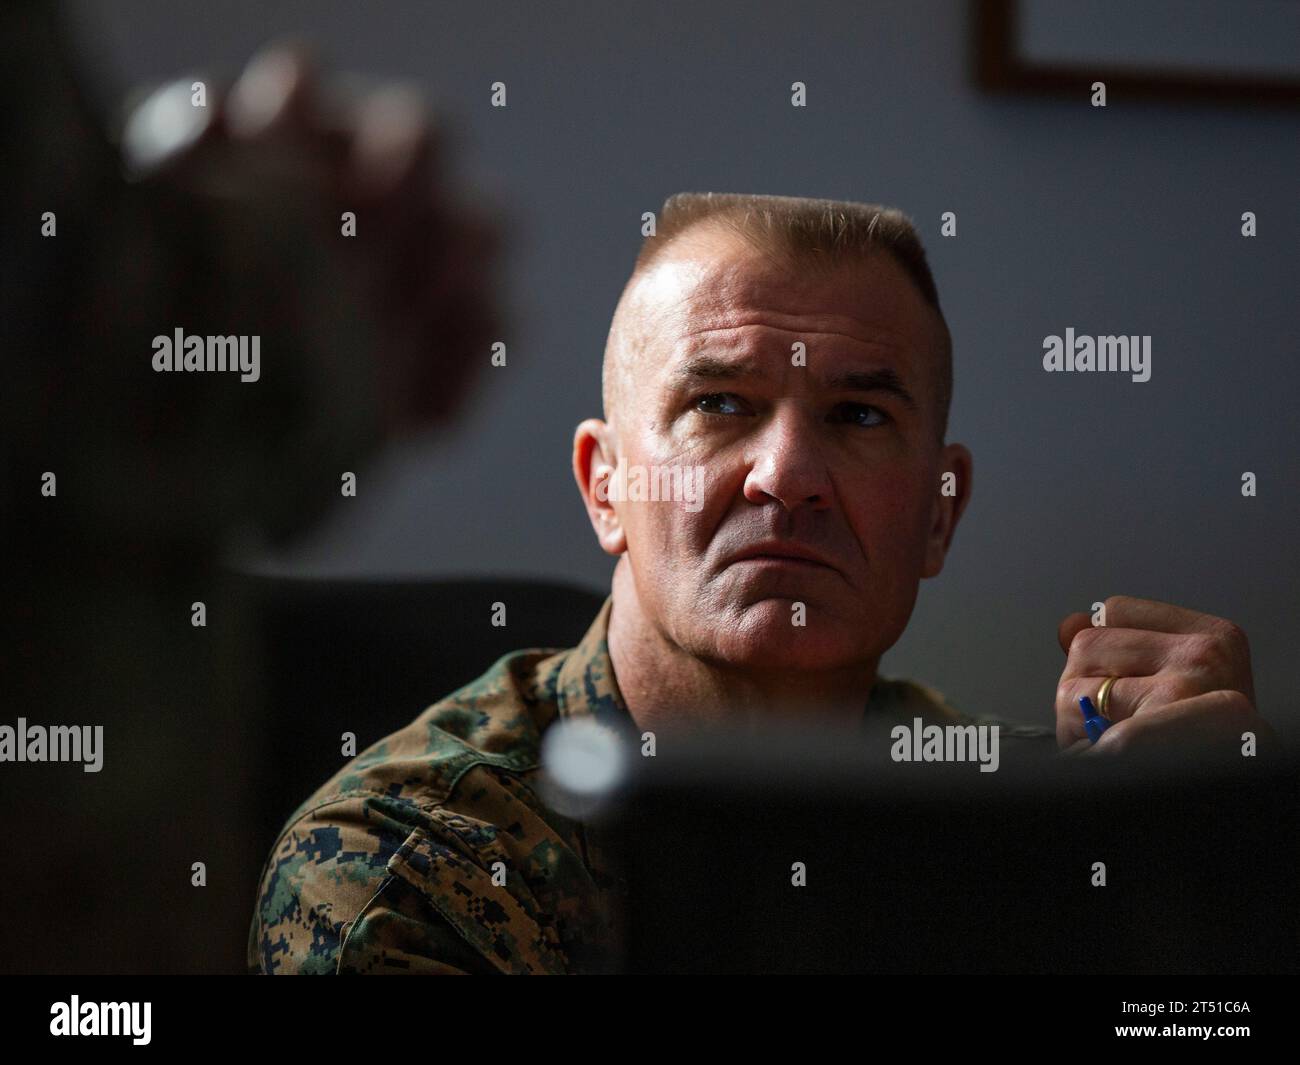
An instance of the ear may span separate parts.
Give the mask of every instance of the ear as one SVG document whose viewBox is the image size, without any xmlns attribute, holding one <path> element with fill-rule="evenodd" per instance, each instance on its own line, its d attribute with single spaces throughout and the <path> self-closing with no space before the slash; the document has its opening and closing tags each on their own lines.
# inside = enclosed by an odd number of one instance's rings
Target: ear
<svg viewBox="0 0 1300 1065">
<path fill-rule="evenodd" d="M 958 522 L 970 499 L 972 487 L 973 459 L 969 450 L 961 444 L 948 444 L 942 449 L 938 463 L 939 481 L 936 485 L 922 577 L 927 578 L 937 576 L 941 571 Z"/>
<path fill-rule="evenodd" d="M 627 536 L 613 502 L 609 498 L 609 486 L 616 467 L 614 436 L 612 429 L 601 419 L 586 419 L 577 427 L 574 438 L 573 469 L 576 481 L 595 533 L 602 549 L 613 556 L 623 554 L 627 549 Z"/>
</svg>

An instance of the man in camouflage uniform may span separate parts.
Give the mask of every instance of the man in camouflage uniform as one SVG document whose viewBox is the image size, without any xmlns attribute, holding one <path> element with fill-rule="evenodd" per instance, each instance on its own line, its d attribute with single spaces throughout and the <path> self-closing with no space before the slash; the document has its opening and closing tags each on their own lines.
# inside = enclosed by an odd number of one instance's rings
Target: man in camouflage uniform
<svg viewBox="0 0 1300 1065">
<path fill-rule="evenodd" d="M 556 653 L 532 649 L 505 656 L 483 676 L 425 711 L 412 724 L 359 755 L 295 811 L 267 862 L 248 948 L 251 971 L 267 973 L 553 973 L 606 970 L 618 964 L 618 883 L 590 829 L 546 807 L 537 797 L 542 733 L 557 720 L 630 721 L 609 657 L 606 635 L 612 601 L 608 599 L 584 639 L 573 649 Z M 915 716 L 946 723 L 970 723 L 922 685 L 881 679 L 874 686 L 866 711 L 910 724 Z M 1014 733 L 1032 738 L 1051 734 L 1027 727 Z"/>
<path fill-rule="evenodd" d="M 969 493 L 971 458 L 962 445 L 944 444 L 951 379 L 950 343 L 918 238 L 901 214 L 877 207 L 764 197 L 682 196 L 668 201 L 615 314 L 604 366 L 605 421 L 586 420 L 575 435 L 574 473 L 601 547 L 618 558 L 610 596 L 582 642 L 571 651 L 519 651 L 347 765 L 292 816 L 266 864 L 249 941 L 249 968 L 266 973 L 589 973 L 618 964 L 618 882 L 594 833 L 541 801 L 541 738 L 557 721 L 592 719 L 655 734 L 790 720 L 848 740 L 869 723 L 993 724 L 961 715 L 923 685 L 880 677 L 878 663 L 909 621 L 920 579 L 938 575 Z M 1072 614 L 1057 633 L 1068 660 L 1056 701 L 1058 745 L 1087 744 L 1075 699 L 1115 674 L 1112 695 L 1108 749 L 1175 737 L 1179 728 L 1225 736 L 1263 725 L 1241 701 L 1251 692 L 1248 660 L 1227 623 L 1165 604 L 1118 598 L 1108 601 L 1114 627 L 1097 638 L 1086 617 Z M 636 466 L 704 467 L 709 487 L 691 499 L 648 500 L 610 490 L 623 460 Z M 1051 746 L 1052 729 L 1001 725 L 1004 735 Z M 1138 720 L 1135 710 L 1183 699 Z M 804 343 L 806 362 L 790 356 L 794 341 Z"/>
</svg>

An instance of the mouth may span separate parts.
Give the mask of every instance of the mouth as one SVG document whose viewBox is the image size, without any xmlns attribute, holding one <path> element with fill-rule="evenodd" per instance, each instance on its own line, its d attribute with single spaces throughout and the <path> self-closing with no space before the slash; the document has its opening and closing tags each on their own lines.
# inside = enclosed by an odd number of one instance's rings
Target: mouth
<svg viewBox="0 0 1300 1065">
<path fill-rule="evenodd" d="M 838 568 L 816 552 L 792 542 L 768 542 L 747 547 L 732 557 L 727 566 L 742 565 L 761 568 L 807 571 L 826 570 L 838 573 Z"/>
</svg>

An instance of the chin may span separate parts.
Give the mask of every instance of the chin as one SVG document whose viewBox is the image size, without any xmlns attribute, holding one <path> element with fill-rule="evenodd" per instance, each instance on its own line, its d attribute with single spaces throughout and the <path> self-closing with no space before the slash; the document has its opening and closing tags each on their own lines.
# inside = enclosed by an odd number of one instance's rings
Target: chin
<svg viewBox="0 0 1300 1065">
<path fill-rule="evenodd" d="M 848 667 L 872 657 L 863 640 L 867 633 L 852 626 L 836 622 L 825 615 L 816 616 L 810 604 L 804 627 L 792 625 L 792 599 L 772 598 L 747 606 L 738 622 L 717 628 L 711 635 L 716 658 L 735 667 L 765 670 L 813 671 Z"/>
</svg>

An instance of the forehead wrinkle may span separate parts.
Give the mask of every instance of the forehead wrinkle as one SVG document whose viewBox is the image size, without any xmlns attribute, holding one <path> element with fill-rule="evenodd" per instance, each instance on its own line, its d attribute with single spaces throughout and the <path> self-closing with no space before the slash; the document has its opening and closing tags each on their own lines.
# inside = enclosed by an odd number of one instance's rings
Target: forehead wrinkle
<svg viewBox="0 0 1300 1065">
<path fill-rule="evenodd" d="M 725 333 L 753 327 L 770 329 L 774 331 L 792 333 L 800 336 L 817 337 L 835 337 L 848 340 L 860 345 L 886 348 L 906 353 L 909 349 L 907 345 L 899 342 L 886 330 L 881 330 L 881 336 L 887 339 L 873 338 L 869 339 L 860 335 L 833 330 L 815 329 L 801 329 L 776 325 L 763 321 L 753 321 L 731 325 L 705 326 L 680 334 L 683 338 L 701 336 L 713 333 Z"/>
<path fill-rule="evenodd" d="M 685 349 L 663 366 L 674 377 L 740 375 L 766 377 L 768 364 L 779 355 L 783 366 L 787 351 L 772 349 L 750 330 L 754 324 L 766 329 L 766 323 L 751 323 L 738 326 L 702 327 L 681 335 Z M 828 382 L 861 373 L 878 373 L 887 368 L 896 373 L 893 363 L 901 361 L 901 371 L 909 377 L 918 358 L 923 359 L 926 354 L 906 345 L 883 339 L 868 340 L 858 335 L 834 332 L 793 331 L 777 329 L 808 338 L 831 337 L 850 342 L 856 350 L 848 350 L 841 344 L 834 345 L 832 352 L 836 366 L 827 368 L 825 359 L 811 359 L 807 366 L 807 373 L 819 382 Z M 883 361 L 871 351 L 894 356 Z"/>
</svg>

